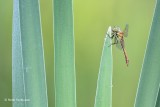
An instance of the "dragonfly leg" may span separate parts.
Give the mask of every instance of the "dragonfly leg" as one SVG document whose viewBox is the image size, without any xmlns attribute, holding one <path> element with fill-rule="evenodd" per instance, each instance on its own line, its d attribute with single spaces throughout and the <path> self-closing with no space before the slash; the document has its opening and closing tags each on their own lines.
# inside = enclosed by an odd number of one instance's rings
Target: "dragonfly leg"
<svg viewBox="0 0 160 107">
<path fill-rule="evenodd" d="M 113 39 L 116 35 L 116 33 L 114 32 L 111 33 L 112 36 L 109 38 Z"/>
<path fill-rule="evenodd" d="M 113 43 L 108 46 L 109 48 L 111 45 L 115 45 L 117 43 Z"/>
<path fill-rule="evenodd" d="M 118 42 L 117 38 L 114 38 L 114 42 L 107 47 L 110 47 L 112 45 L 118 44 Z"/>
<path fill-rule="evenodd" d="M 116 35 L 116 33 L 112 31 L 111 36 L 108 35 L 109 38 L 113 39 Z"/>
</svg>

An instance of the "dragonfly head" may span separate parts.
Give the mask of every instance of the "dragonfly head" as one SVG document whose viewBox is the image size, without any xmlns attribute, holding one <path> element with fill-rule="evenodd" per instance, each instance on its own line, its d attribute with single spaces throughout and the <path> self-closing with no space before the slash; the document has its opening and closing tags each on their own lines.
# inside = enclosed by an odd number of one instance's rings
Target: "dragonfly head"
<svg viewBox="0 0 160 107">
<path fill-rule="evenodd" d="M 118 32 L 121 31 L 120 27 L 118 26 L 114 26 L 112 29 L 112 31 Z"/>
</svg>

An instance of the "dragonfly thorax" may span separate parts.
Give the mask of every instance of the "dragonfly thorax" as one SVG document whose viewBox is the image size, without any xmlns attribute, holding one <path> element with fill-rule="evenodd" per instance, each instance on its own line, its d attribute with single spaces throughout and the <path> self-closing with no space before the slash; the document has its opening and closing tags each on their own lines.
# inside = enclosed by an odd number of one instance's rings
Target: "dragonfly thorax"
<svg viewBox="0 0 160 107">
<path fill-rule="evenodd" d="M 112 28 L 112 38 L 116 37 L 121 39 L 122 38 L 124 33 L 121 31 L 120 27 L 116 26 Z"/>
</svg>

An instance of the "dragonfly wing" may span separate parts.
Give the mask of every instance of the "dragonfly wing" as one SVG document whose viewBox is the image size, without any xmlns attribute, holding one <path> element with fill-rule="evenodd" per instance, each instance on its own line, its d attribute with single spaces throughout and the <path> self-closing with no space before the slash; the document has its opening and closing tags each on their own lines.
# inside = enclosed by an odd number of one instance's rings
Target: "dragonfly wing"
<svg viewBox="0 0 160 107">
<path fill-rule="evenodd" d="M 122 50 L 122 47 L 120 43 L 119 43 L 115 45 L 117 46 L 116 47 L 121 50 Z"/>
<path fill-rule="evenodd" d="M 117 39 L 117 42 L 116 47 L 121 50 L 123 48 L 125 48 L 125 45 L 123 37 L 122 39 Z"/>
<path fill-rule="evenodd" d="M 117 39 L 116 47 L 121 50 L 122 48 L 122 47 L 121 43 L 119 39 Z"/>
<path fill-rule="evenodd" d="M 128 36 L 128 32 L 129 26 L 130 25 L 126 24 L 125 28 L 123 32 L 124 32 L 124 36 L 127 37 Z"/>
</svg>

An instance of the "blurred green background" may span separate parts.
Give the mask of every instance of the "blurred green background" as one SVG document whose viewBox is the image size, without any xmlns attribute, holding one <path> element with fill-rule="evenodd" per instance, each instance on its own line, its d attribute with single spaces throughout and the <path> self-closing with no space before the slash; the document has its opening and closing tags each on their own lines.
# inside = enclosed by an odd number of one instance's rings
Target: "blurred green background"
<svg viewBox="0 0 160 107">
<path fill-rule="evenodd" d="M 148 37 L 153 14 L 154 10 L 155 0 L 90 0 L 73 0 L 74 12 L 74 23 L 75 45 L 76 66 L 77 92 L 77 101 L 78 107 L 93 107 L 96 90 L 96 86 L 102 50 L 105 34 L 109 26 L 119 25 L 123 29 L 126 23 L 130 24 L 129 25 L 129 34 L 128 38 L 125 38 L 125 44 L 129 59 L 130 60 L 129 67 L 126 66 L 124 57 L 122 51 L 117 49 L 114 45 L 113 50 L 113 57 L 114 61 L 113 72 L 113 107 L 133 107 L 136 94 L 136 90 L 138 85 L 138 81 L 144 56 L 145 50 L 146 45 Z M 11 40 L 12 36 L 12 24 L 13 0 L 0 0 L 0 107 L 11 107 L 11 102 L 4 102 L 5 98 L 11 98 L 12 93 L 11 84 L 12 86 L 11 77 L 12 73 L 11 70 L 12 66 L 11 61 L 11 52 L 12 52 L 11 48 L 12 44 Z M 40 0 L 42 28 L 44 44 L 47 79 L 48 89 L 49 107 L 54 107 L 54 79 L 53 64 L 54 60 L 53 41 L 53 1 L 51 0 Z"/>
</svg>

